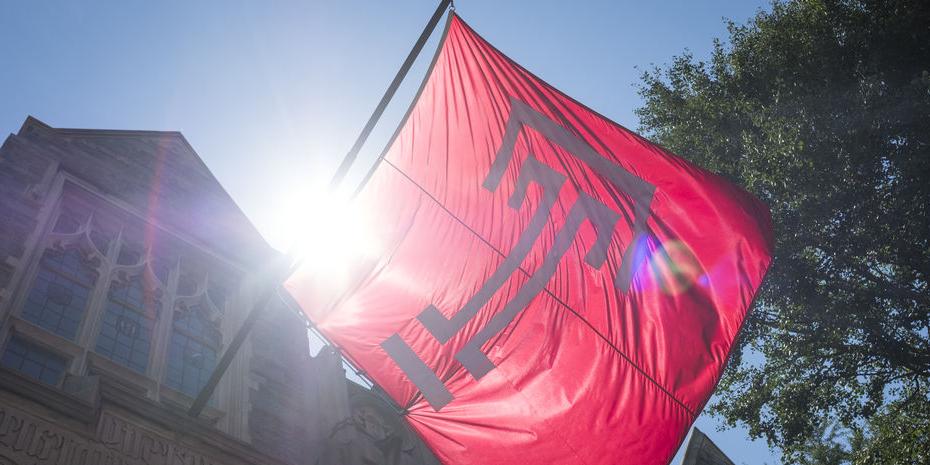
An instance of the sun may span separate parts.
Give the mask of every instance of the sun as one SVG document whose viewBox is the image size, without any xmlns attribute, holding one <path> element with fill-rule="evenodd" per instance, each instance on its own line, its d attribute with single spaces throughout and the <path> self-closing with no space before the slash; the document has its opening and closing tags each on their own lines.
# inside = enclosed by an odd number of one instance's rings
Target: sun
<svg viewBox="0 0 930 465">
<path fill-rule="evenodd" d="M 302 273 L 310 273 L 334 284 L 346 281 L 352 267 L 361 260 L 366 260 L 378 255 L 379 245 L 370 223 L 370 216 L 347 195 L 332 192 L 324 187 L 312 187 L 298 190 L 282 197 L 283 201 L 272 215 L 273 235 L 276 239 L 275 244 L 299 263 Z"/>
</svg>

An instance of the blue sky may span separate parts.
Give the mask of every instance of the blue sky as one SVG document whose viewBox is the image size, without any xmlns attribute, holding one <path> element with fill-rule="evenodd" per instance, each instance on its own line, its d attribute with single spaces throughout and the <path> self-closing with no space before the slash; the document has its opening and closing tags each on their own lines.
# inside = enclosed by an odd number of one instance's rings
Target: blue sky
<svg viewBox="0 0 930 465">
<path fill-rule="evenodd" d="M 289 239 L 277 219 L 286 211 L 280 199 L 293 198 L 309 183 L 327 179 L 353 141 L 436 5 L 434 0 L 246 2 L 133 1 L 41 2 L 9 0 L 0 3 L 0 132 L 15 132 L 28 114 L 56 127 L 165 130 L 181 131 L 245 212 L 273 244 L 283 249 Z M 615 121 L 634 129 L 639 125 L 633 111 L 641 102 L 634 86 L 642 70 L 666 63 L 687 48 L 698 57 L 708 57 L 714 37 L 726 37 L 724 17 L 743 22 L 769 3 L 758 0 L 661 1 L 528 1 L 458 0 L 457 12 L 490 42 L 542 78 Z M 387 140 L 413 96 L 437 40 L 436 33 L 367 144 L 348 182 L 357 181 Z M 762 442 L 750 443 L 743 429 L 716 432 L 716 420 L 702 416 L 696 424 L 738 463 L 777 462 Z"/>
</svg>

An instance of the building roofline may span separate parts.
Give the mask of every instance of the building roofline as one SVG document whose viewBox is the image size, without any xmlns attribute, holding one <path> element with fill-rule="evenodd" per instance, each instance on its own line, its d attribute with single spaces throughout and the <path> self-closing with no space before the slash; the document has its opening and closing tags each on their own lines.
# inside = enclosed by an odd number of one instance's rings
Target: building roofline
<svg viewBox="0 0 930 465">
<path fill-rule="evenodd" d="M 88 136 L 126 137 L 147 136 L 151 136 L 172 137 L 184 139 L 185 143 L 194 151 L 181 132 L 177 131 L 134 130 L 116 129 L 63 128 L 54 127 L 29 114 L 20 129 L 18 134 L 21 135 L 30 127 L 36 127 L 56 133 L 65 135 Z"/>
<path fill-rule="evenodd" d="M 189 151 L 226 198 L 234 207 L 254 232 L 265 247 L 274 255 L 284 255 L 281 251 L 275 249 L 261 233 L 252 220 L 242 209 L 219 180 L 186 138 L 180 131 L 127 130 L 118 129 L 56 128 L 29 114 L 17 134 L 24 135 L 29 128 L 37 128 L 44 132 L 65 136 L 90 137 L 156 137 L 176 139 L 182 143 Z"/>
<path fill-rule="evenodd" d="M 23 135 L 29 127 L 38 127 L 44 130 L 50 131 L 54 129 L 53 128 L 32 115 L 28 115 L 16 135 Z"/>
</svg>

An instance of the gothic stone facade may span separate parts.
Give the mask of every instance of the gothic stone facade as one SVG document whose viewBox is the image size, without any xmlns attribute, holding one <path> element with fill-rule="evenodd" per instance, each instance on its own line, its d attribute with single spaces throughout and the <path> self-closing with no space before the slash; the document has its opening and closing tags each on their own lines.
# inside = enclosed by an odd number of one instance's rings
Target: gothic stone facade
<svg viewBox="0 0 930 465">
<path fill-rule="evenodd" d="M 706 435 L 696 427 L 691 430 L 690 438 L 685 450 L 681 465 L 734 465 L 734 462 L 720 450 L 718 446 Z"/>
<path fill-rule="evenodd" d="M 170 132 L 56 129 L 29 117 L 17 134 L 9 136 L 0 148 L 0 465 L 144 465 L 268 465 L 437 464 L 435 459 L 385 403 L 367 389 L 346 380 L 341 357 L 327 349 L 311 357 L 306 327 L 286 297 L 276 296 L 237 355 L 202 415 L 194 419 L 185 413 L 264 284 L 263 272 L 276 256 L 228 196 L 180 133 Z"/>
</svg>

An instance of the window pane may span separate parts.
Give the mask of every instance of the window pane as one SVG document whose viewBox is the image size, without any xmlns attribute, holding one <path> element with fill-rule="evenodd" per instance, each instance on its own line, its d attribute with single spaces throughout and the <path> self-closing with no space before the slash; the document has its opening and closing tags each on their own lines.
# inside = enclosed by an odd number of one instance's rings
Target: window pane
<svg viewBox="0 0 930 465">
<path fill-rule="evenodd" d="M 221 342 L 221 335 L 215 324 L 204 317 L 202 308 L 196 305 L 185 311 L 175 313 L 175 318 L 174 327 L 194 336 L 203 339 L 209 344 L 215 346 L 219 346 Z"/>
<path fill-rule="evenodd" d="M 176 258 L 166 254 L 154 252 L 152 256 L 152 269 L 157 278 L 164 283 L 168 282 L 169 275 L 176 262 Z"/>
<path fill-rule="evenodd" d="M 141 246 L 125 242 L 122 246 L 118 255 L 117 263 L 121 265 L 134 265 L 138 263 L 142 256 Z"/>
<path fill-rule="evenodd" d="M 148 364 L 152 333 L 154 328 L 154 311 L 146 307 L 145 291 L 140 279 L 136 278 L 127 284 L 112 283 L 95 350 L 96 352 L 109 358 L 114 361 L 141 373 L 145 373 Z"/>
<path fill-rule="evenodd" d="M 85 209 L 77 208 L 73 206 L 66 206 L 68 207 L 63 207 L 57 219 L 53 231 L 60 233 L 73 233 L 77 231 L 79 227 L 87 221 L 90 212 Z"/>
<path fill-rule="evenodd" d="M 24 305 L 22 312 L 23 318 L 56 334 L 73 340 L 84 314 L 93 280 L 86 284 L 52 271 L 46 265 L 46 261 L 43 257 L 43 266 L 39 269 L 36 279 Z M 80 263 L 74 266 L 87 267 Z"/>
<path fill-rule="evenodd" d="M 192 397 L 196 397 L 200 390 L 206 383 L 216 365 L 221 336 L 215 324 L 204 317 L 201 310 L 197 305 L 188 309 L 176 311 L 172 334 L 168 352 L 168 368 L 165 381 L 167 385 Z"/>
<path fill-rule="evenodd" d="M 44 267 L 58 272 L 65 275 L 79 283 L 91 287 L 96 280 L 97 275 L 94 269 L 86 263 L 80 251 L 76 249 L 70 249 L 64 252 L 52 250 L 46 251 L 42 258 L 41 262 Z"/>
<path fill-rule="evenodd" d="M 207 382 L 216 364 L 216 350 L 203 343 L 178 332 L 173 332 L 168 359 L 168 369 L 166 379 L 167 385 L 192 397 L 196 397 L 200 390 Z"/>
<path fill-rule="evenodd" d="M 21 372 L 26 375 L 43 382 L 54 385 L 59 383 L 64 372 L 67 363 L 66 359 L 37 345 L 31 343 L 15 335 L 10 340 L 0 360 L 0 365 Z"/>
<path fill-rule="evenodd" d="M 221 309 L 225 308 L 226 299 L 227 299 L 228 292 L 225 287 L 215 283 L 211 283 L 207 290 L 207 293 L 212 302 L 216 305 L 217 308 Z"/>
<path fill-rule="evenodd" d="M 108 250 L 109 245 L 112 240 L 112 235 L 106 231 L 98 229 L 93 229 L 90 233 L 90 239 L 101 254 L 106 254 Z"/>
<path fill-rule="evenodd" d="M 178 286 L 178 294 L 183 295 L 193 295 L 197 290 L 197 283 L 196 279 L 192 276 L 188 274 L 182 274 L 179 279 Z"/>
</svg>

